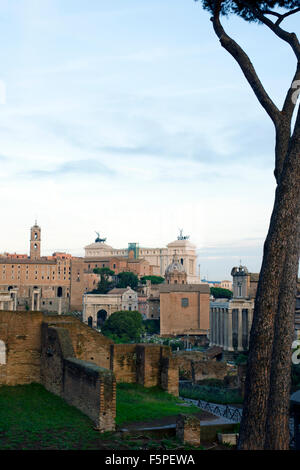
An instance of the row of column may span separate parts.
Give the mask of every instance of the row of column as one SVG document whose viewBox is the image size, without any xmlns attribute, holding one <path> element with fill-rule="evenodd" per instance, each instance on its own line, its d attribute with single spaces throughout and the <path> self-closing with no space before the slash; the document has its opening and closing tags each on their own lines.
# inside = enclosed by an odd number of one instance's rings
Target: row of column
<svg viewBox="0 0 300 470">
<path fill-rule="evenodd" d="M 252 321 L 252 309 L 244 309 L 240 308 L 236 309 L 220 307 L 212 307 L 210 310 L 210 346 L 219 346 L 228 351 L 234 351 L 233 338 L 233 333 L 237 333 L 237 351 L 244 351 L 243 342 L 243 309 L 246 314 L 247 330 L 247 343 L 249 343 L 249 333 L 251 329 Z M 237 326 L 233 332 L 233 311 L 237 311 Z"/>
</svg>

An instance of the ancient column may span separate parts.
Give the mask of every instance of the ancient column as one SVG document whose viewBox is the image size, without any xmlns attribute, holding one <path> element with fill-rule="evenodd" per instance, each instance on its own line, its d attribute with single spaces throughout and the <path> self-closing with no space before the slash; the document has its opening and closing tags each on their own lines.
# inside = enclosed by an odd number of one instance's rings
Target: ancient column
<svg viewBox="0 0 300 470">
<path fill-rule="evenodd" d="M 224 309 L 224 350 L 227 350 L 228 346 L 228 308 Z"/>
<path fill-rule="evenodd" d="M 230 307 L 228 310 L 228 336 L 227 334 L 228 341 L 228 345 L 227 350 L 229 351 L 233 351 L 232 338 L 232 311 Z"/>
<path fill-rule="evenodd" d="M 242 336 L 243 331 L 242 330 L 242 308 L 239 308 L 238 311 L 238 351 L 243 351 Z"/>
</svg>

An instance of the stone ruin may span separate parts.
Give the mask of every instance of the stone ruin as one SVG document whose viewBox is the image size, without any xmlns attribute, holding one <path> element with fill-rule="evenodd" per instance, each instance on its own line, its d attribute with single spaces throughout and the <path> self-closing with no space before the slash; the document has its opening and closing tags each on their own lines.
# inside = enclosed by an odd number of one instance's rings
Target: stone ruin
<svg viewBox="0 0 300 470">
<path fill-rule="evenodd" d="M 157 386 L 178 397 L 178 367 L 172 356 L 171 347 L 152 344 L 117 344 L 83 323 L 72 315 L 68 316 L 47 315 L 40 312 L 22 312 L 0 311 L 0 385 L 16 385 L 34 383 L 40 383 L 49 391 L 60 396 L 70 404 L 76 407 L 89 417 L 100 432 L 115 430 L 116 404 L 116 382 L 138 383 L 146 387 Z"/>
</svg>

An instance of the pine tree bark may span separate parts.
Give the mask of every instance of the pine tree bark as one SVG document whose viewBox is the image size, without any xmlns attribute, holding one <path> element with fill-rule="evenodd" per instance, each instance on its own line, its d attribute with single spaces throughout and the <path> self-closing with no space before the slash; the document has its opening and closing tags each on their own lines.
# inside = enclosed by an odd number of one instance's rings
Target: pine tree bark
<svg viewBox="0 0 300 470">
<path fill-rule="evenodd" d="M 216 0 L 211 21 L 222 46 L 230 53 L 237 62 L 258 100 L 273 122 L 276 131 L 275 164 L 274 173 L 277 185 L 273 210 L 268 233 L 264 246 L 264 253 L 255 302 L 253 320 L 250 337 L 248 364 L 246 377 L 244 406 L 238 448 L 251 450 L 268 449 L 289 449 L 289 407 L 291 368 L 291 347 L 293 335 L 295 299 L 299 261 L 300 239 L 300 110 L 291 137 L 291 125 L 295 104 L 293 99 L 294 85 L 300 78 L 300 45 L 296 35 L 283 30 L 279 25 L 285 15 L 279 15 L 280 19 L 275 24 L 270 20 L 256 7 L 250 2 L 245 2 L 254 15 L 280 38 L 290 45 L 297 58 L 297 67 L 292 84 L 288 90 L 282 111 L 277 108 L 262 85 L 248 56 L 242 48 L 225 32 L 220 20 L 222 0 Z"/>
<path fill-rule="evenodd" d="M 289 409 L 291 362 L 291 343 L 292 345 L 295 305 L 295 299 L 299 261 L 300 232 L 300 140 L 295 128 L 295 135 L 286 158 L 276 191 L 275 201 L 268 234 L 265 242 L 263 260 L 255 303 L 254 315 L 250 338 L 248 365 L 245 387 L 244 411 L 240 429 L 239 449 L 255 450 L 264 449 L 289 449 Z"/>
</svg>

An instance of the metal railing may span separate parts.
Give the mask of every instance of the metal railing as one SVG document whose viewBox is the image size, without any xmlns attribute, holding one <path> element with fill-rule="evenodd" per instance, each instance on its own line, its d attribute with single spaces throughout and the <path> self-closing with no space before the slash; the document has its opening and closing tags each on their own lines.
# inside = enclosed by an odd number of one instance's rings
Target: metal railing
<svg viewBox="0 0 300 470">
<path fill-rule="evenodd" d="M 240 422 L 242 417 L 242 409 L 229 406 L 230 405 L 222 405 L 210 403 L 202 400 L 198 400 L 198 406 L 202 409 L 217 415 L 221 417 L 224 417 L 231 420 L 236 422 Z"/>
</svg>

